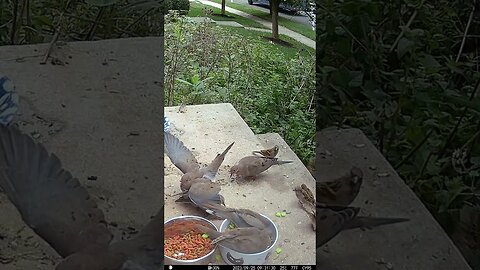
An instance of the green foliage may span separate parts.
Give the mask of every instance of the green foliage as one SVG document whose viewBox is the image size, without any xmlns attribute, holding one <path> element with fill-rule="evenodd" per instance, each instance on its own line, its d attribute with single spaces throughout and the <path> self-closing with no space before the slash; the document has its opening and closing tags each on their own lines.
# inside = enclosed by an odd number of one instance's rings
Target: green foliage
<svg viewBox="0 0 480 270">
<path fill-rule="evenodd" d="M 272 49 L 265 40 L 261 41 L 237 34 L 229 29 L 204 23 L 196 24 L 191 22 L 186 18 L 172 15 L 166 18 L 165 35 L 165 106 L 179 105 L 181 103 L 189 104 L 220 103 L 227 102 L 232 103 L 255 133 L 278 132 L 305 163 L 313 156 L 314 146 L 314 110 L 313 97 L 315 90 L 314 83 L 314 54 L 297 53 L 288 58 L 280 49 Z"/>
<path fill-rule="evenodd" d="M 92 5 L 101 7 L 104 6 L 109 6 L 117 3 L 120 0 L 85 0 L 85 2 Z"/>
<path fill-rule="evenodd" d="M 169 10 L 189 10 L 190 8 L 190 4 L 189 0 L 170 0 L 169 3 Z"/>
<path fill-rule="evenodd" d="M 154 36 L 163 35 L 163 16 L 170 9 L 189 9 L 189 0 L 135 0 L 131 1 L 123 0 L 100 0 L 70 1 L 65 0 L 57 1 L 50 0 L 46 1 L 28 1 L 0 1 L 0 45 L 41 43 L 50 41 L 57 28 L 61 31 L 60 40 L 68 41 L 143 36 Z"/>
<path fill-rule="evenodd" d="M 318 67 L 317 72 L 319 90 L 317 130 L 332 125 L 358 127 L 364 131 L 399 172 L 437 218 L 448 232 L 452 231 L 455 216 L 459 209 L 468 202 L 479 204 L 480 140 L 479 136 L 480 126 L 479 116 L 480 110 L 477 37 L 467 35 L 478 32 L 480 19 L 476 16 L 468 23 L 473 4 L 468 1 L 438 1 L 434 4 L 425 1 L 394 1 L 317 1 L 317 43 L 319 47 L 317 54 Z M 415 11 L 416 17 L 407 25 Z M 461 45 L 465 33 L 465 44 Z"/>
</svg>

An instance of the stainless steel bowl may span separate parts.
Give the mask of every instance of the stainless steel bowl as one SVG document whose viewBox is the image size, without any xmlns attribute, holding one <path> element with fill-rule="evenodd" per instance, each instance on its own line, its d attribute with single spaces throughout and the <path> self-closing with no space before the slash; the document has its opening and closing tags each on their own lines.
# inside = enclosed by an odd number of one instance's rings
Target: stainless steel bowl
<svg viewBox="0 0 480 270">
<path fill-rule="evenodd" d="M 263 265 L 271 254 L 278 240 L 279 235 L 277 226 L 275 224 L 271 219 L 264 215 L 260 214 L 261 215 L 270 221 L 270 227 L 268 228 L 272 233 L 272 241 L 270 246 L 264 251 L 256 253 L 250 254 L 243 253 L 235 251 L 229 248 L 222 246 L 219 242 L 219 249 L 223 259 L 227 264 L 232 265 Z M 225 219 L 222 223 L 220 227 L 220 232 L 224 232 L 227 228 L 230 223 L 229 219 Z"/>
<path fill-rule="evenodd" d="M 214 248 L 211 252 L 202 257 L 192 260 L 181 260 L 164 255 L 165 261 L 165 265 L 206 265 L 212 261 L 212 257 L 214 253 L 216 248 Z M 175 217 L 168 220 L 164 222 L 164 230 L 168 228 L 168 226 L 172 226 L 175 222 L 182 221 L 186 221 L 190 220 L 198 222 L 205 226 L 209 226 L 218 231 L 217 227 L 213 223 L 206 219 L 198 216 L 178 216 L 180 217 Z"/>
</svg>

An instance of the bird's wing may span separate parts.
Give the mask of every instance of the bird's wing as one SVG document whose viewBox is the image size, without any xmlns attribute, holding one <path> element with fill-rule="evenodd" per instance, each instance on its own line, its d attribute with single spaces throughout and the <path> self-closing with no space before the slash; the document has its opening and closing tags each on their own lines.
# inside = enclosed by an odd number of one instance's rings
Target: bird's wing
<svg viewBox="0 0 480 270">
<path fill-rule="evenodd" d="M 61 256 L 65 257 L 84 248 L 91 243 L 108 245 L 112 237 L 106 226 L 104 215 L 90 196 L 85 188 L 81 186 L 78 180 L 72 177 L 71 173 L 63 169 L 60 161 L 56 155 L 48 153 L 43 145 L 35 143 L 29 136 L 22 133 L 14 127 L 6 127 L 0 126 L 0 187 L 17 208 L 26 224 L 33 229 L 36 233 L 53 247 Z"/>
<path fill-rule="evenodd" d="M 188 196 L 193 203 L 199 207 L 204 208 L 203 204 L 208 202 L 217 203 L 221 203 L 222 199 L 219 194 L 221 188 L 219 184 L 210 181 L 206 179 L 199 181 L 195 181 L 189 189 Z"/>
<path fill-rule="evenodd" d="M 166 153 L 174 165 L 178 168 L 184 173 L 194 171 L 199 169 L 200 167 L 197 160 L 189 149 L 184 145 L 182 141 L 181 141 L 169 132 L 164 132 L 164 144 L 166 149 Z"/>
<path fill-rule="evenodd" d="M 312 192 L 311 191 L 305 184 L 301 184 L 301 186 L 298 186 L 294 188 L 295 193 L 297 198 L 298 198 L 300 206 L 309 214 L 315 215 L 316 210 L 315 206 L 316 204 L 315 199 Z"/>
</svg>

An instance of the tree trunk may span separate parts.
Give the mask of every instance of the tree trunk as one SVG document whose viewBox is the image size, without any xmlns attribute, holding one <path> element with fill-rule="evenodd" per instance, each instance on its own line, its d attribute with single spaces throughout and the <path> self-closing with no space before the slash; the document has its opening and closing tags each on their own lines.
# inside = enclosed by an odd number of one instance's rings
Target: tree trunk
<svg viewBox="0 0 480 270">
<path fill-rule="evenodd" d="M 272 14 L 272 0 L 269 0 L 269 13 L 271 17 Z"/>
<path fill-rule="evenodd" d="M 271 0 L 272 19 L 272 38 L 275 40 L 279 40 L 278 20 L 278 17 L 280 0 Z"/>
<path fill-rule="evenodd" d="M 226 5 L 226 0 L 222 0 L 221 5 L 221 13 L 224 17 L 225 15 L 225 11 L 226 7 L 225 9 Z"/>
</svg>

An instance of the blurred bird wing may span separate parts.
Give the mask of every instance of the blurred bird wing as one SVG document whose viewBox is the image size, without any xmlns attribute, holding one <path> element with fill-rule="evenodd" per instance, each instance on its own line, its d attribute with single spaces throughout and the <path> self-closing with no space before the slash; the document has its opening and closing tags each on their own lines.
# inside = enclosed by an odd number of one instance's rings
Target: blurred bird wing
<svg viewBox="0 0 480 270">
<path fill-rule="evenodd" d="M 194 171 L 199 169 L 200 167 L 197 160 L 191 151 L 185 146 L 183 142 L 169 132 L 164 132 L 164 144 L 166 149 L 166 153 L 174 165 L 181 170 L 184 174 L 188 172 Z"/>
<path fill-rule="evenodd" d="M 36 233 L 53 247 L 61 256 L 65 257 L 80 250 L 93 242 L 108 244 L 112 237 L 105 225 L 104 214 L 89 195 L 86 189 L 81 186 L 78 180 L 72 177 L 71 173 L 63 169 L 60 161 L 57 156 L 53 154 L 49 155 L 43 145 L 35 143 L 29 136 L 23 134 L 17 129 L 13 127 L 6 128 L 0 125 L 0 186 L 11 201 L 17 208 L 26 224 L 33 229 Z"/>
</svg>

